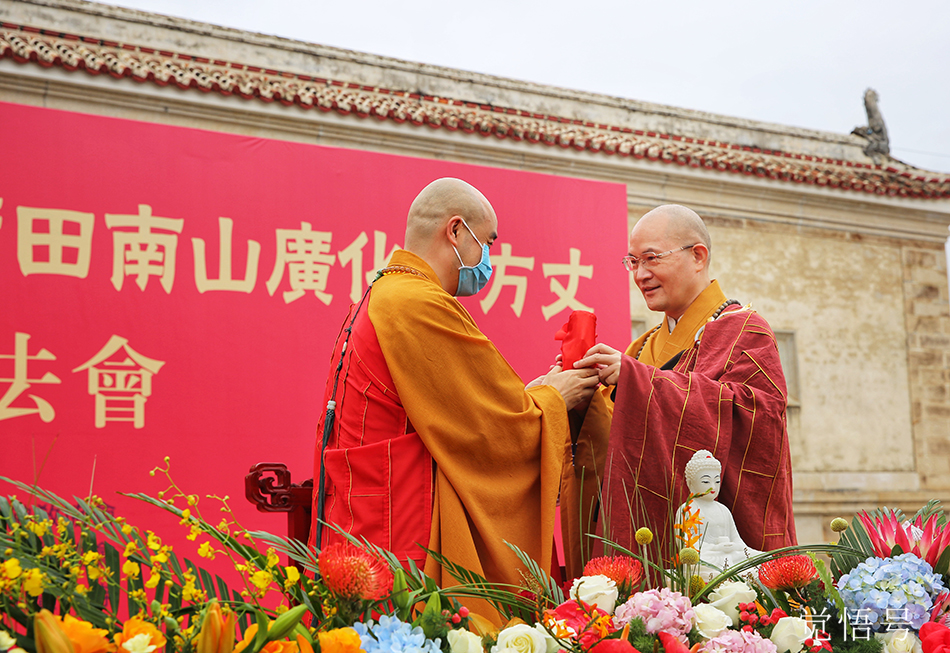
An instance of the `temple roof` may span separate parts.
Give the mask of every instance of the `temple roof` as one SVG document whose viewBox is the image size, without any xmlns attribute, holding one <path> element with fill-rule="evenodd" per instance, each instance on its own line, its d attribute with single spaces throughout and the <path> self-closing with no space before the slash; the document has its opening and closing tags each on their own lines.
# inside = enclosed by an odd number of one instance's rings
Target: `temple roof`
<svg viewBox="0 0 950 653">
<path fill-rule="evenodd" d="M 924 171 L 893 160 L 883 165 L 790 151 L 784 151 L 668 133 L 640 130 L 624 125 L 598 123 L 567 117 L 353 83 L 346 80 L 321 78 L 125 43 L 0 22 L 0 58 L 9 58 L 21 64 L 60 68 L 77 74 L 106 75 L 140 83 L 236 96 L 252 102 L 273 102 L 364 119 L 368 118 L 523 142 L 534 145 L 585 151 L 603 156 L 630 157 L 660 164 L 675 165 L 774 180 L 886 196 L 925 199 L 950 199 L 950 175 Z"/>
</svg>

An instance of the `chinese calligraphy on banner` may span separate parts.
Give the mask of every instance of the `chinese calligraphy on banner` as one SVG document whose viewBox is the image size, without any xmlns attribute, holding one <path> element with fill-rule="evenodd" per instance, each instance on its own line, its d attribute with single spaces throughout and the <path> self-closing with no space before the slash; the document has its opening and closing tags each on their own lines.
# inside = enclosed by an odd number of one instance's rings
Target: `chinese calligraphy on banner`
<svg viewBox="0 0 950 653">
<path fill-rule="evenodd" d="M 499 239 L 492 252 L 495 273 L 487 289 L 463 303 L 525 380 L 545 372 L 559 349 L 553 336 L 572 310 L 595 310 L 601 340 L 623 346 L 629 339 L 628 279 L 622 268 L 627 217 L 625 188 L 621 185 L 194 130 L 0 103 L 4 156 L 0 158 L 0 455 L 0 474 L 39 483 L 63 495 L 86 495 L 90 488 L 127 514 L 146 513 L 153 524 L 156 512 L 115 496 L 114 490 L 158 492 L 147 471 L 170 455 L 175 479 L 191 493 L 228 495 L 245 523 L 281 531 L 281 518 L 260 516 L 241 500 L 243 477 L 252 463 L 286 461 L 298 481 L 310 476 L 314 436 L 333 342 L 348 309 L 402 241 L 407 210 L 415 194 L 435 177 L 456 176 L 475 184 L 492 202 L 499 218 Z"/>
</svg>

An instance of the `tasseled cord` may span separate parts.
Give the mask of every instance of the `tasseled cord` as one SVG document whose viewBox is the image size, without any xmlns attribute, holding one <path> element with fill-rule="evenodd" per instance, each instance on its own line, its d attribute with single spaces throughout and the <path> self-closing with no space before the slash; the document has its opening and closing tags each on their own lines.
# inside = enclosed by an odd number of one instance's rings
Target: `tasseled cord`
<svg viewBox="0 0 950 653">
<path fill-rule="evenodd" d="M 359 303 L 348 326 L 344 330 L 346 334 L 341 350 L 340 359 L 336 368 L 331 398 L 328 402 L 325 416 L 320 453 L 320 470 L 318 488 L 318 492 L 316 529 L 314 542 L 317 549 L 321 548 L 322 542 L 323 527 L 325 523 L 325 507 L 326 477 L 324 461 L 324 456 L 335 422 L 335 412 L 337 404 L 335 400 L 339 380 L 345 358 L 348 342 L 352 332 L 353 324 L 372 287 L 371 284 L 366 290 Z"/>
</svg>

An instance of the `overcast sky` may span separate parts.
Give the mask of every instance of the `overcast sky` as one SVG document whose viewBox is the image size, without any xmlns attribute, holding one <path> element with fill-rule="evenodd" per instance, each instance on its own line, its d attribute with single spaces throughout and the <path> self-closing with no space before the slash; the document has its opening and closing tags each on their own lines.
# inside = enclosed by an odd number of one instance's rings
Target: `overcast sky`
<svg viewBox="0 0 950 653">
<path fill-rule="evenodd" d="M 788 1 L 608 0 L 526 2 L 518 0 L 481 0 L 477 2 L 354 0 L 108 0 L 114 4 L 247 30 L 398 58 L 739 117 L 841 133 L 867 123 L 863 105 L 863 91 L 870 86 L 878 91 L 894 157 L 922 168 L 950 173 L 950 2 L 945 0 L 865 1 L 811 0 Z"/>
</svg>

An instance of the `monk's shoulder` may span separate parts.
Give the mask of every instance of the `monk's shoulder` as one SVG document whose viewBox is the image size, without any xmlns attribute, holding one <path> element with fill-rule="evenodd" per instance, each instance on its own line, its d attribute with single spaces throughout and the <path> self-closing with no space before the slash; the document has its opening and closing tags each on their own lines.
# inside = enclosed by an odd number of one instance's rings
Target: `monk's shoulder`
<svg viewBox="0 0 950 653">
<path fill-rule="evenodd" d="M 704 337 L 719 336 L 746 336 L 758 338 L 765 338 L 774 341 L 775 337 L 772 329 L 766 318 L 756 311 L 748 307 L 743 307 L 724 312 L 716 319 L 704 325 Z"/>
<path fill-rule="evenodd" d="M 450 296 L 438 285 L 426 279 L 407 274 L 385 276 L 375 283 L 370 296 L 370 316 L 375 321 L 381 319 L 391 326 L 402 326 L 416 330 L 427 323 L 464 320 L 467 315 L 455 299 Z"/>
</svg>

